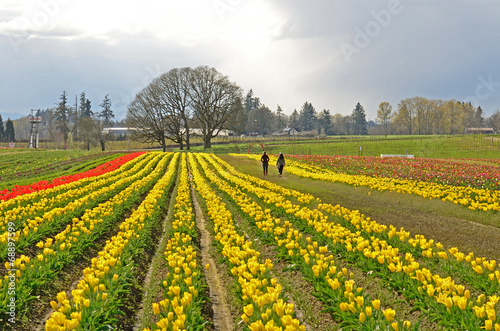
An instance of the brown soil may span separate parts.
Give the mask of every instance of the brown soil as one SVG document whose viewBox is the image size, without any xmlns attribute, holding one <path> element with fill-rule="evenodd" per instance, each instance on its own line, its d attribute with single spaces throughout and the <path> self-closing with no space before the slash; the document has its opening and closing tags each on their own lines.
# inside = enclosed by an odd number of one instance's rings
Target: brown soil
<svg viewBox="0 0 500 331">
<path fill-rule="evenodd" d="M 195 208 L 196 220 L 197 226 L 200 232 L 200 244 L 202 265 L 203 269 L 208 263 L 209 269 L 205 269 L 205 273 L 207 284 L 209 288 L 209 296 L 212 304 L 213 314 L 213 322 L 215 329 L 223 331 L 232 330 L 232 320 L 225 297 L 225 291 L 221 285 L 221 283 L 217 266 L 210 253 L 210 249 L 212 241 L 210 232 L 206 229 L 206 222 L 202 210 L 194 192 L 194 188 L 192 188 L 193 203 Z"/>
</svg>

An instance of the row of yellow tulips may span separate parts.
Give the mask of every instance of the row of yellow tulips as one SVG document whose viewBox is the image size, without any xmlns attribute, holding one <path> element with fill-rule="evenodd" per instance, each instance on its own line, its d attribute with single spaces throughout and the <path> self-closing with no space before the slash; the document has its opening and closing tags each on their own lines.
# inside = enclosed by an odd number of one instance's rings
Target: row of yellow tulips
<svg viewBox="0 0 500 331">
<path fill-rule="evenodd" d="M 94 179 L 94 182 L 89 182 L 88 179 L 82 179 L 83 183 L 78 181 L 62 185 L 52 189 L 48 189 L 17 197 L 11 200 L 6 201 L 7 203 L 13 200 L 24 199 L 27 203 L 24 204 L 0 214 L 0 222 L 8 222 L 4 225 L 10 224 L 0 236 L 0 249 L 4 249 L 8 242 L 13 240 L 16 241 L 31 234 L 36 233 L 43 224 L 51 223 L 56 219 L 62 218 L 66 215 L 71 215 L 74 211 L 92 207 L 98 201 L 107 197 L 107 192 L 112 192 L 118 187 L 125 185 L 131 181 L 134 174 L 146 164 L 150 161 L 153 155 L 145 155 L 132 160 L 130 165 L 123 166 L 128 171 L 123 171 L 121 168 L 109 173 L 104 174 Z M 53 194 L 55 192 L 58 194 L 49 199 L 45 198 L 37 199 L 37 196 Z M 64 204 L 64 207 L 54 207 L 55 202 L 59 205 Z M 17 229 L 14 233 L 8 229 Z M 31 199 L 36 200 L 31 203 Z"/>
<path fill-rule="evenodd" d="M 421 281 L 423 289 L 429 289 L 428 294 L 435 297 L 438 302 L 449 304 L 449 300 L 444 297 L 451 298 L 453 303 L 463 310 L 467 309 L 474 312 L 477 318 L 484 321 L 484 327 L 492 327 L 495 318 L 494 309 L 499 296 L 491 295 L 488 301 L 484 300 L 484 294 L 478 297 L 474 306 L 467 298 L 470 294 L 463 286 L 455 284 L 450 277 L 443 278 L 438 275 L 434 275 L 424 268 L 419 268 L 419 265 L 408 252 L 405 256 L 405 260 L 400 258 L 398 249 L 390 246 L 385 241 L 374 238 L 367 239 L 340 226 L 329 222 L 325 216 L 317 210 L 311 210 L 305 207 L 300 208 L 296 205 L 296 208 L 287 208 L 286 212 L 298 218 L 306 220 L 310 226 L 315 228 L 317 232 L 331 238 L 334 244 L 343 244 L 347 251 L 356 251 L 363 252 L 364 256 L 375 260 L 389 268 L 391 272 L 403 272 L 411 278 Z M 269 201 L 274 193 L 270 192 L 263 193 L 254 190 L 254 194 L 261 194 L 261 198 Z M 372 232 L 380 231 L 380 226 L 368 220 L 365 225 L 374 225 Z M 283 204 L 281 195 L 275 194 L 277 203 L 286 207 L 289 202 Z M 352 213 L 353 217 L 359 219 L 359 213 Z M 427 277 L 419 277 L 415 275 L 424 275 Z M 365 226 L 365 231 L 371 231 Z M 255 185 L 249 185 L 250 189 Z M 325 204 L 321 204 L 324 208 Z"/>
<path fill-rule="evenodd" d="M 19 316 L 30 299 L 35 299 L 32 292 L 57 276 L 61 269 L 77 256 L 85 253 L 87 247 L 112 225 L 139 197 L 136 193 L 143 191 L 149 187 L 156 178 L 147 175 L 153 171 L 162 155 L 157 155 L 145 165 L 141 167 L 141 170 L 129 177 L 132 184 L 119 192 L 111 199 L 92 209 L 88 209 L 81 218 L 74 218 L 71 225 L 67 226 L 63 231 L 36 244 L 38 251 L 34 254 L 37 258 L 32 258 L 22 255 L 13 262 L 5 264 L 7 274 L 3 275 L 6 281 L 11 269 L 15 269 L 17 302 L 16 306 Z M 0 292 L 0 313 L 8 308 L 3 304 L 7 293 L 8 282 L 2 283 L 0 279 L 0 289 L 6 289 Z"/>
<path fill-rule="evenodd" d="M 231 213 L 222 200 L 214 191 L 207 182 L 199 169 L 204 169 L 205 175 L 211 177 L 212 175 L 201 155 L 189 154 L 189 160 L 196 189 L 205 201 L 208 216 L 213 223 L 215 238 L 219 244 L 223 255 L 231 270 L 233 277 L 237 280 L 244 304 L 241 317 L 249 330 L 304 330 L 305 328 L 298 319 L 294 318 L 294 305 L 283 300 L 282 288 L 275 278 L 271 276 L 270 271 L 273 265 L 271 261 L 267 259 L 264 263 L 259 262 L 259 252 L 252 248 L 252 243 L 236 230 Z"/>
<path fill-rule="evenodd" d="M 116 322 L 116 316 L 120 311 L 120 297 L 125 292 L 130 291 L 130 283 L 133 279 L 134 264 L 132 261 L 141 251 L 136 249 L 142 244 L 141 240 L 152 222 L 159 222 L 157 218 L 168 191 L 168 187 L 172 184 L 174 176 L 176 172 L 179 155 L 175 154 L 170 163 L 167 170 L 139 206 L 119 227 L 119 232 L 108 240 L 103 250 L 99 252 L 98 256 L 93 258 L 90 266 L 83 271 L 83 275 L 75 289 L 71 291 L 71 298 L 67 297 L 66 292 L 60 292 L 57 296 L 57 301 L 50 302 L 55 311 L 44 325 L 46 330 L 58 330 L 62 328 L 68 330 L 78 329 L 95 330 L 101 328 L 103 324 Z M 158 166 L 150 175 L 154 177 L 162 172 Z M 168 162 L 169 158 L 166 154 L 160 162 Z"/>
<path fill-rule="evenodd" d="M 197 252 L 194 244 L 197 234 L 190 189 L 187 164 L 187 155 L 183 153 L 181 159 L 178 184 L 174 207 L 172 213 L 172 232 L 171 237 L 167 243 L 164 254 L 169 270 L 162 284 L 164 289 L 163 299 L 152 304 L 152 309 L 155 315 L 159 315 L 159 322 L 144 329 L 144 331 L 155 330 L 203 330 L 205 325 L 201 315 L 203 299 L 199 294 L 205 286 L 204 276 L 198 266 Z"/>
<path fill-rule="evenodd" d="M 50 188 L 16 196 L 15 198 L 0 201 L 0 211 L 3 217 L 12 217 L 7 219 L 7 221 L 15 221 L 17 214 L 26 212 L 28 214 L 22 216 L 24 217 L 33 213 L 33 209 L 43 208 L 47 205 L 49 209 L 54 205 L 58 204 L 60 201 L 64 202 L 65 200 L 60 200 L 64 197 L 68 195 L 74 199 L 74 196 L 83 196 L 93 190 L 85 186 L 93 182 L 119 175 L 125 171 L 130 170 L 131 167 L 146 157 L 152 157 L 145 155 L 140 156 L 140 157 L 133 159 L 115 170 L 98 176 L 82 178 L 82 179 Z M 37 205 L 37 208 L 29 206 L 25 209 L 21 209 L 16 213 L 10 212 L 11 209 L 27 205 L 31 205 L 42 200 L 43 204 Z M 6 220 L 5 218 L 0 218 L 0 226 L 4 224 Z"/>
<path fill-rule="evenodd" d="M 333 206 L 329 204 L 324 204 L 318 199 L 315 200 L 319 202 L 318 209 L 343 218 L 358 230 L 362 230 L 370 235 L 381 234 L 381 239 L 393 238 L 397 238 L 402 242 L 406 242 L 410 245 L 421 250 L 419 253 L 425 257 L 439 258 L 445 260 L 449 258 L 453 258 L 458 262 L 464 261 L 468 263 L 470 268 L 479 276 L 484 278 L 485 283 L 489 281 L 494 290 L 500 288 L 500 264 L 494 260 L 483 257 L 475 257 L 473 252 L 466 254 L 453 247 L 447 251 L 442 244 L 431 239 L 429 240 L 422 235 L 417 234 L 411 239 L 409 233 L 403 229 L 398 230 L 391 225 L 387 231 L 387 226 L 378 223 L 365 216 L 356 210 L 350 210 L 339 205 Z M 273 184 L 248 175 L 238 173 L 238 176 L 258 185 L 263 186 L 277 193 L 282 192 L 274 188 L 275 184 Z M 294 208 L 289 204 L 282 206 L 291 212 L 299 209 L 298 205 Z M 289 190 L 290 195 L 300 198 L 303 194 L 300 192 Z"/>
<path fill-rule="evenodd" d="M 317 166 L 289 160 L 286 169 L 287 172 L 303 177 L 328 181 L 345 183 L 356 186 L 367 186 L 374 190 L 402 192 L 418 195 L 430 199 L 440 199 L 444 201 L 448 201 L 466 206 L 471 210 L 492 211 L 500 212 L 500 191 L 496 191 L 460 186 L 454 186 L 422 181 L 407 180 L 381 177 L 373 177 L 361 175 L 350 175 L 342 173 L 337 173 L 331 170 Z M 255 159 L 260 158 L 260 156 L 250 154 L 246 156 Z"/>
<path fill-rule="evenodd" d="M 500 288 L 500 266 L 495 260 L 484 257 L 475 257 L 473 252 L 465 254 L 456 247 L 452 247 L 446 250 L 442 244 L 431 239 L 429 240 L 422 235 L 417 234 L 410 239 L 410 233 L 402 228 L 398 230 L 391 224 L 387 230 L 387 226 L 378 223 L 365 216 L 358 211 L 345 208 L 338 205 L 334 206 L 320 203 L 317 208 L 335 216 L 342 217 L 356 228 L 370 235 L 379 236 L 380 239 L 388 239 L 390 240 L 394 238 L 415 248 L 415 251 L 424 258 L 440 259 L 442 263 L 452 258 L 463 267 L 467 267 L 474 272 L 476 276 L 484 279 L 488 287 Z"/>
<path fill-rule="evenodd" d="M 304 236 L 302 232 L 294 227 L 292 223 L 272 216 L 269 208 L 265 210 L 242 189 L 263 198 L 266 203 L 279 203 L 277 199 L 285 200 L 281 194 L 268 194 L 265 189 L 252 183 L 250 176 L 245 175 L 243 179 L 225 170 L 223 166 L 230 169 L 229 165 L 214 157 L 207 157 L 207 159 L 221 177 L 210 178 L 216 182 L 220 190 L 228 194 L 243 212 L 252 218 L 259 229 L 274 239 L 274 243 L 285 249 L 292 260 L 300 260 L 303 269 L 313 277 L 313 283 L 315 287 L 331 288 L 332 296 L 329 301 L 323 298 L 331 304 L 336 304 L 338 307 L 332 307 L 332 311 L 338 311 L 340 324 L 358 329 L 371 330 L 378 328 L 384 329 L 391 326 L 394 330 L 408 329 L 411 323 L 407 321 L 402 322 L 395 320 L 395 311 L 391 308 L 380 310 L 380 301 L 376 299 L 372 300 L 363 293 L 363 288 L 355 286 L 355 280 L 350 278 L 347 269 L 338 267 L 326 246 L 319 246 L 317 241 L 313 241 L 310 236 Z"/>
</svg>

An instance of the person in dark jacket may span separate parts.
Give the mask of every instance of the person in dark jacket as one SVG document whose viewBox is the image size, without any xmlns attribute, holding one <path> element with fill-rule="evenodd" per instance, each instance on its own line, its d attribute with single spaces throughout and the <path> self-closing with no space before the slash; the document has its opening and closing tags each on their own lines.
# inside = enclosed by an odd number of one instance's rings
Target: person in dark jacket
<svg viewBox="0 0 500 331">
<path fill-rule="evenodd" d="M 280 152 L 278 159 L 276 164 L 278 168 L 279 174 L 278 176 L 282 176 L 283 169 L 285 165 L 285 160 L 283 154 Z"/>
<path fill-rule="evenodd" d="M 264 150 L 262 157 L 261 155 L 261 160 L 263 168 L 263 172 L 265 176 L 266 175 L 268 174 L 268 167 L 270 158 L 269 157 Z"/>
</svg>

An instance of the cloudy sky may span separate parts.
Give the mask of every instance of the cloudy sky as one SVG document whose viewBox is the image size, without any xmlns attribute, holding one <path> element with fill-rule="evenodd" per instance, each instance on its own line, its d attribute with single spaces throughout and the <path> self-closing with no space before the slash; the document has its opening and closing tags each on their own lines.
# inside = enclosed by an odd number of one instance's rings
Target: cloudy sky
<svg viewBox="0 0 500 331">
<path fill-rule="evenodd" d="M 54 107 L 64 89 L 72 102 L 84 90 L 91 101 L 94 110 L 100 110 L 99 105 L 106 94 L 110 95 L 115 113 L 119 119 L 125 117 L 127 105 L 153 78 L 173 68 L 203 65 L 214 67 L 246 92 L 250 89 L 273 111 L 279 104 L 288 115 L 308 101 L 319 111 L 329 109 L 331 113 L 350 114 L 358 101 L 365 107 L 368 119 L 375 119 L 378 105 L 386 100 L 396 108 L 400 99 L 416 96 L 440 99 L 455 99 L 481 105 L 487 117 L 500 107 L 500 0 L 330 0 L 186 0 L 182 1 L 156 0 L 0 0 L 0 113 L 29 113 L 30 109 Z"/>
</svg>

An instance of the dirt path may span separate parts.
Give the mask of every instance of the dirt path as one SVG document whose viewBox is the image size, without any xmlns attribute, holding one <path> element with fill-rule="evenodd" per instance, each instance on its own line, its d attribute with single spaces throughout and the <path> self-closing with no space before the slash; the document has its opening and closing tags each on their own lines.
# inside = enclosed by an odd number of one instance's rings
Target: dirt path
<svg viewBox="0 0 500 331">
<path fill-rule="evenodd" d="M 215 330 L 226 331 L 233 329 L 227 303 L 225 299 L 224 292 L 220 283 L 215 261 L 212 258 L 209 252 L 211 243 L 210 234 L 206 227 L 206 222 L 199 204 L 196 198 L 193 186 L 192 187 L 192 196 L 196 217 L 196 223 L 201 235 L 200 242 L 202 265 L 205 268 L 205 265 L 209 264 L 209 270 L 205 269 L 206 281 L 209 287 L 209 293 L 212 304 L 212 308 L 214 313 L 213 320 Z"/>
</svg>

